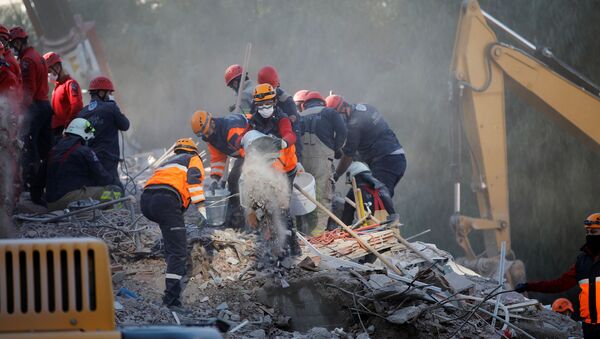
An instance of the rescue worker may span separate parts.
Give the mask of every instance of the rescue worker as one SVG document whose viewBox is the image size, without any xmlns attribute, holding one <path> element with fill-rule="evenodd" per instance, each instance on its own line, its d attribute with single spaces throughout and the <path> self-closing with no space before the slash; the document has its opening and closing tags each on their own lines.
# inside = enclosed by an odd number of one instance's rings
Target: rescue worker
<svg viewBox="0 0 600 339">
<path fill-rule="evenodd" d="M 247 71 L 246 73 L 244 85 L 241 91 L 240 112 L 233 112 L 243 114 L 250 113 L 252 109 L 253 96 L 253 92 L 255 85 L 253 81 L 249 79 Z M 233 64 L 228 67 L 225 71 L 224 77 L 226 85 L 234 91 L 237 101 L 238 90 L 241 82 L 243 69 L 239 64 Z M 232 112 L 235 110 L 235 103 L 229 107 L 229 111 Z"/>
<path fill-rule="evenodd" d="M 4 47 L 3 55 L 4 59 L 10 66 L 9 68 L 18 80 L 20 86 L 22 83 L 22 78 L 21 69 L 19 63 L 13 54 L 11 49 L 9 48 L 10 34 L 8 29 L 4 25 L 0 25 L 0 41 Z"/>
<path fill-rule="evenodd" d="M 370 205 L 370 211 L 374 214 L 378 211 L 384 210 L 388 215 L 387 219 L 394 221 L 398 221 L 398 217 L 395 211 L 392 198 L 386 185 L 385 185 L 374 177 L 367 165 L 361 162 L 352 162 L 346 173 L 347 177 L 346 184 L 351 184 L 351 178 L 355 179 L 357 186 L 361 191 L 363 201 L 366 205 Z M 352 225 L 354 218 L 355 208 L 345 201 L 342 217 L 342 221 L 347 225 Z M 346 195 L 350 200 L 355 201 L 353 189 L 350 189 Z"/>
<path fill-rule="evenodd" d="M 572 304 L 568 299 L 564 298 L 558 298 L 552 303 L 551 307 L 554 312 L 560 313 L 568 317 L 571 317 L 574 312 L 574 310 Z"/>
<path fill-rule="evenodd" d="M 121 196 L 120 188 L 112 185 L 112 177 L 102 166 L 96 154 L 87 144 L 94 136 L 94 128 L 90 122 L 82 118 L 78 118 L 73 120 L 65 130 L 63 138 L 51 149 L 48 164 L 47 198 L 49 210 L 60 210 L 66 208 L 71 202 L 90 198 L 101 201 L 108 201 Z"/>
<path fill-rule="evenodd" d="M 332 108 L 339 112 L 344 114 L 346 118 L 348 131 L 346 143 L 342 150 L 343 154 L 332 179 L 336 182 L 347 169 L 354 159 L 359 159 L 371 169 L 373 176 L 386 185 L 393 198 L 395 187 L 403 176 L 406 168 L 406 160 L 404 151 L 395 134 L 375 107 L 367 104 L 348 104 L 340 95 L 331 95 L 326 98 L 327 107 Z"/>
<path fill-rule="evenodd" d="M 271 135 L 276 148 L 280 150 L 280 157 L 274 162 L 273 166 L 278 170 L 287 175 L 290 191 L 291 193 L 294 178 L 296 174 L 298 161 L 297 161 L 295 149 L 296 135 L 293 131 L 290 120 L 287 116 L 280 108 L 276 106 L 277 100 L 275 89 L 269 84 L 260 84 L 255 87 L 253 98 L 253 114 L 249 121 L 250 129 L 255 130 L 267 135 Z M 283 217 L 287 219 L 287 226 L 291 234 L 288 239 L 289 252 L 293 255 L 300 255 L 300 250 L 295 233 L 293 230 L 293 224 L 289 209 L 282 211 Z"/>
<path fill-rule="evenodd" d="M 191 120 L 191 128 L 195 134 L 208 144 L 210 159 L 211 170 L 210 175 L 213 180 L 210 187 L 212 191 L 219 187 L 224 187 L 222 180 L 227 157 L 231 157 L 235 159 L 227 180 L 228 188 L 232 196 L 229 200 L 228 214 L 226 223 L 232 227 L 244 227 L 243 211 L 240 205 L 239 190 L 239 180 L 244 159 L 240 154 L 241 142 L 242 137 L 248 128 L 248 120 L 244 115 L 238 114 L 231 114 L 225 117 L 218 118 L 213 117 L 211 113 L 201 110 L 194 113 Z"/>
<path fill-rule="evenodd" d="M 316 187 L 316 199 L 326 207 L 331 207 L 333 186 L 330 180 L 334 172 L 334 156 L 336 152 L 340 151 L 346 140 L 347 130 L 345 123 L 341 115 L 333 109 L 326 107 L 325 100 L 318 91 L 310 91 L 305 95 L 301 104 L 302 113 L 301 122 L 301 142 L 303 146 L 302 155 L 304 170 L 314 176 Z M 304 232 L 313 236 L 319 236 L 326 228 L 329 216 L 323 211 L 318 209 L 309 214 L 306 218 L 301 218 L 305 227 Z"/>
<path fill-rule="evenodd" d="M 51 121 L 53 113 L 48 98 L 48 81 L 47 69 L 44 59 L 33 47 L 28 44 L 28 34 L 22 27 L 18 26 L 10 29 L 10 45 L 16 51 L 22 74 L 23 96 L 23 106 L 26 110 L 22 126 L 21 137 L 24 144 L 22 157 L 23 179 L 26 187 L 30 192 L 32 201 L 37 204 L 44 204 L 42 196 L 45 185 L 46 173 L 46 164 L 48 153 L 52 146 Z"/>
<path fill-rule="evenodd" d="M 299 90 L 294 94 L 293 99 L 296 105 L 297 110 L 299 113 L 302 112 L 302 105 L 304 101 L 304 98 L 309 91 L 307 90 Z"/>
<path fill-rule="evenodd" d="M 6 54 L 4 53 L 8 48 L 7 46 L 0 42 L 0 94 L 9 100 L 11 113 L 14 114 L 16 118 L 19 113 L 22 96 L 22 89 L 20 80 L 11 69 L 11 65 L 6 58 Z"/>
<path fill-rule="evenodd" d="M 102 164 L 107 171 L 113 178 L 113 184 L 123 188 L 119 178 L 118 169 L 118 163 L 120 159 L 119 140 L 118 135 L 119 131 L 128 131 L 130 124 L 128 118 L 121 112 L 112 95 L 114 91 L 114 86 L 109 78 L 103 76 L 99 76 L 91 80 L 88 88 L 91 98 L 90 103 L 79 112 L 78 117 L 84 118 L 90 121 L 96 130 L 96 135 L 90 144 L 97 154 Z"/>
<path fill-rule="evenodd" d="M 53 52 L 49 52 L 44 55 L 45 62 L 48 67 L 48 79 L 56 84 L 52 94 L 52 107 L 54 114 L 51 123 L 51 127 L 55 136 L 60 136 L 65 128 L 76 116 L 83 108 L 82 92 L 78 82 L 69 75 L 62 65 L 62 60 L 60 56 Z"/>
<path fill-rule="evenodd" d="M 159 225 L 163 238 L 165 259 L 167 264 L 165 280 L 166 284 L 163 300 L 163 304 L 172 308 L 182 307 L 181 297 L 187 278 L 187 238 L 184 220 L 184 211 L 189 207 L 190 203 L 200 207 L 205 199 L 203 188 L 204 168 L 197 147 L 191 138 L 178 139 L 174 148 L 175 154 L 162 163 L 148 180 L 141 196 L 141 210 L 144 216 Z"/>
<path fill-rule="evenodd" d="M 278 73 L 274 66 L 267 65 L 262 67 L 258 72 L 257 79 L 258 83 L 261 84 L 266 83 L 271 85 L 276 91 L 277 101 L 277 105 L 289 118 L 292 124 L 292 128 L 297 137 L 295 146 L 296 148 L 296 154 L 298 162 L 302 162 L 302 142 L 300 137 L 302 132 L 301 129 L 300 116 L 298 113 L 293 97 L 287 94 L 284 90 L 280 88 L 280 82 Z"/>
<path fill-rule="evenodd" d="M 520 283 L 516 285 L 515 291 L 520 293 L 528 291 L 546 293 L 560 293 L 568 290 L 578 284 L 580 290 L 579 295 L 580 307 L 579 311 L 582 322 L 583 333 L 585 339 L 600 338 L 600 301 L 597 281 L 600 277 L 600 213 L 593 213 L 587 217 L 584 223 L 586 234 L 586 242 L 581 248 L 581 253 L 577 256 L 575 264 L 559 278 L 552 280 Z"/>
</svg>

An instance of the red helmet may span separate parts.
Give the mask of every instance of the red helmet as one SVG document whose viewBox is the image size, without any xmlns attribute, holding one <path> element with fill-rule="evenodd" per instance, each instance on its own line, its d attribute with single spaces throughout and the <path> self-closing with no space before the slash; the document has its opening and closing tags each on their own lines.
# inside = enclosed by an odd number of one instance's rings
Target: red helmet
<svg viewBox="0 0 600 339">
<path fill-rule="evenodd" d="M 268 65 L 263 67 L 258 71 L 258 75 L 257 77 L 258 83 L 267 83 L 274 87 L 275 88 L 280 86 L 279 76 L 277 70 L 272 66 Z"/>
<path fill-rule="evenodd" d="M 345 102 L 344 101 L 343 97 L 339 95 L 329 95 L 326 99 L 326 105 L 328 108 L 332 108 L 337 111 L 340 111 Z"/>
<path fill-rule="evenodd" d="M 307 102 L 311 100 L 318 100 L 322 102 L 325 106 L 326 102 L 325 100 L 319 92 L 315 91 L 310 91 L 304 95 L 304 102 Z"/>
<path fill-rule="evenodd" d="M 224 77 L 226 85 L 229 85 L 232 80 L 233 80 L 237 77 L 242 75 L 242 68 L 243 67 L 238 64 L 233 64 L 228 67 L 225 71 Z"/>
<path fill-rule="evenodd" d="M 10 35 L 10 40 L 25 38 L 29 37 L 28 36 L 28 35 L 24 28 L 20 26 L 14 26 L 16 27 L 11 28 L 9 33 Z"/>
<path fill-rule="evenodd" d="M 0 24 L 0 37 L 1 37 L 5 40 L 10 40 L 10 35 L 9 31 L 6 26 Z"/>
<path fill-rule="evenodd" d="M 111 81 L 108 77 L 102 76 L 98 76 L 90 81 L 89 87 L 88 90 L 91 91 L 97 90 L 114 91 L 114 89 L 113 85 Z"/>
<path fill-rule="evenodd" d="M 47 66 L 50 67 L 58 63 L 62 62 L 62 60 L 59 55 L 54 52 L 48 52 L 43 56 Z"/>
<path fill-rule="evenodd" d="M 299 90 L 294 94 L 293 99 L 297 104 L 299 104 L 305 101 L 305 97 L 308 92 L 309 94 L 309 91 L 307 90 Z"/>
</svg>

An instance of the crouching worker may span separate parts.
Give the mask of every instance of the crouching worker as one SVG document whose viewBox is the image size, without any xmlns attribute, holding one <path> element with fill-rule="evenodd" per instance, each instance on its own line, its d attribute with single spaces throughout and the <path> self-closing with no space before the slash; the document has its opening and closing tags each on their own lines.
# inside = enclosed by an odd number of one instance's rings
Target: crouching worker
<svg viewBox="0 0 600 339">
<path fill-rule="evenodd" d="M 112 177 L 102 166 L 96 154 L 86 143 L 94 137 L 94 129 L 90 122 L 82 118 L 75 118 L 66 129 L 64 135 L 50 151 L 47 173 L 47 188 L 46 197 L 49 210 L 58 210 L 66 208 L 71 202 L 89 198 L 102 201 L 106 201 L 121 197 L 122 192 L 119 187 L 112 185 Z"/>
<path fill-rule="evenodd" d="M 167 159 L 153 174 L 146 184 L 141 197 L 141 210 L 144 216 L 150 220 L 159 224 L 163 236 L 166 265 L 166 286 L 162 303 L 168 307 L 181 307 L 181 294 L 185 285 L 186 275 L 187 243 L 186 228 L 184 222 L 184 212 L 190 204 L 201 204 L 205 199 L 203 188 L 204 168 L 197 147 L 190 137 L 177 140 L 174 150 L 175 155 Z"/>
<path fill-rule="evenodd" d="M 347 177 L 347 183 L 351 184 L 351 178 L 355 178 L 357 186 L 361 191 L 364 203 L 370 204 L 371 211 L 374 215 L 379 211 L 387 211 L 388 219 L 394 221 L 398 221 L 398 216 L 395 212 L 392 199 L 389 190 L 385 184 L 375 178 L 367 165 L 361 162 L 353 162 L 349 167 L 346 173 Z M 355 208 L 351 206 L 348 202 L 345 202 L 342 217 L 342 221 L 347 225 L 352 225 L 354 218 Z M 353 191 L 351 188 L 346 197 L 355 202 Z"/>
</svg>

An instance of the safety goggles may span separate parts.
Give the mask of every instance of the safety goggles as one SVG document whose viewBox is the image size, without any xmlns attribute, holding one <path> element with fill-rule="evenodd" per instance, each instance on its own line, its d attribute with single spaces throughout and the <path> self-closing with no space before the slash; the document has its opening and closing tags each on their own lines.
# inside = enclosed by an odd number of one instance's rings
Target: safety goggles
<svg viewBox="0 0 600 339">
<path fill-rule="evenodd" d="M 274 96 L 275 94 L 275 92 L 269 91 L 271 92 L 259 93 L 258 93 L 254 95 L 254 99 L 264 99 L 265 97 Z"/>
<path fill-rule="evenodd" d="M 589 226 L 598 225 L 600 226 L 600 221 L 597 221 L 585 220 L 584 223 L 585 226 Z"/>
<path fill-rule="evenodd" d="M 270 101 L 259 102 L 255 103 L 256 107 L 259 108 L 269 108 L 274 106 L 274 101 L 272 100 L 268 100 Z"/>
<path fill-rule="evenodd" d="M 85 133 L 95 133 L 95 129 L 90 122 L 87 122 L 86 126 L 84 130 Z"/>
</svg>

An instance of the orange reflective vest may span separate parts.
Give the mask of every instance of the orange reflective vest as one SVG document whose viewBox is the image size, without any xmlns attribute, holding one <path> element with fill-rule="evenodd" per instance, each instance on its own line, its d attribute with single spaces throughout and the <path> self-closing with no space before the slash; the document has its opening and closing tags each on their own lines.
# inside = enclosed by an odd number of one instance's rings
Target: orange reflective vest
<svg viewBox="0 0 600 339">
<path fill-rule="evenodd" d="M 596 260 L 586 253 L 582 253 L 577 258 L 575 266 L 576 276 L 580 289 L 579 299 L 580 305 L 580 316 L 585 323 L 592 324 L 599 324 L 600 308 L 600 260 Z"/>
<path fill-rule="evenodd" d="M 196 153 L 183 153 L 172 156 L 168 159 L 158 168 L 154 172 L 152 176 L 147 182 L 144 188 L 148 188 L 151 186 L 163 186 L 170 189 L 178 194 L 181 199 L 182 204 L 184 208 L 188 207 L 190 202 L 196 204 L 205 200 L 204 192 L 202 183 L 205 174 L 201 158 Z"/>
<path fill-rule="evenodd" d="M 215 131 L 208 137 L 203 137 L 203 140 L 208 143 L 208 148 L 210 156 L 211 171 L 210 174 L 222 177 L 226 161 L 228 156 L 240 158 L 240 147 L 241 140 L 248 127 L 248 120 L 244 115 L 238 114 L 230 114 L 229 116 L 221 118 L 213 118 L 215 125 Z"/>
</svg>

